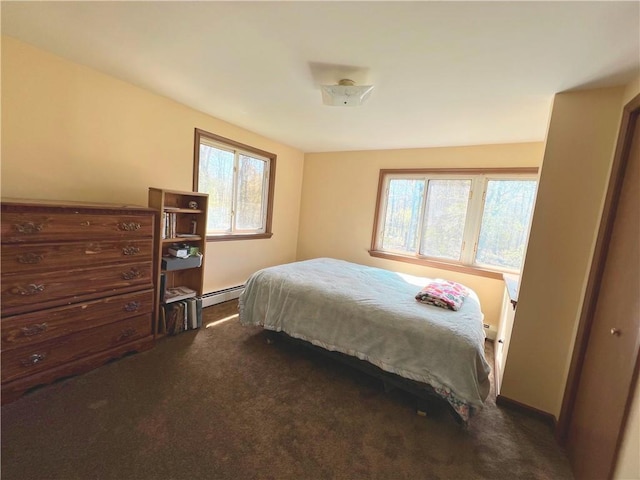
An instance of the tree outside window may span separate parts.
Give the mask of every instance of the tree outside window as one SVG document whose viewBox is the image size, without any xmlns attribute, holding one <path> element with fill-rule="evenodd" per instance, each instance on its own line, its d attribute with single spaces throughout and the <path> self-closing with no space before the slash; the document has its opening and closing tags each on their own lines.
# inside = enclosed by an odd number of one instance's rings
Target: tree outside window
<svg viewBox="0 0 640 480">
<path fill-rule="evenodd" d="M 513 170 L 489 169 L 482 171 L 455 170 L 439 171 L 426 170 L 398 171 L 381 171 L 375 226 L 371 254 L 394 254 L 399 259 L 413 258 L 507 272 L 518 272 L 522 266 L 536 197 L 537 175 L 529 169 L 525 171 Z"/>
<path fill-rule="evenodd" d="M 271 219 L 275 172 L 276 155 L 200 130 L 196 128 L 194 168 L 194 187 L 197 191 L 209 194 L 209 210 L 207 222 L 207 240 L 224 240 L 246 238 L 266 238 L 271 236 Z"/>
</svg>

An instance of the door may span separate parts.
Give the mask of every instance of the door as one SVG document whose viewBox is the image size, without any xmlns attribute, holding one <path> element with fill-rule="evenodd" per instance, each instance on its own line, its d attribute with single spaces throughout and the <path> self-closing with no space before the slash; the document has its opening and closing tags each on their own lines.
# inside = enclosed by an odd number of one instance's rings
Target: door
<svg viewBox="0 0 640 480">
<path fill-rule="evenodd" d="M 566 447 L 576 479 L 607 479 L 612 475 L 621 436 L 623 432 L 630 400 L 637 379 L 638 347 L 640 340 L 640 124 L 638 118 L 640 107 L 638 97 L 632 103 L 636 108 L 629 113 L 627 129 L 621 132 L 619 149 L 621 153 L 618 171 L 611 174 L 620 180 L 614 182 L 609 214 L 605 214 L 607 224 L 599 261 L 602 269 L 593 292 L 595 302 L 591 317 L 587 319 L 587 342 L 568 426 Z"/>
</svg>

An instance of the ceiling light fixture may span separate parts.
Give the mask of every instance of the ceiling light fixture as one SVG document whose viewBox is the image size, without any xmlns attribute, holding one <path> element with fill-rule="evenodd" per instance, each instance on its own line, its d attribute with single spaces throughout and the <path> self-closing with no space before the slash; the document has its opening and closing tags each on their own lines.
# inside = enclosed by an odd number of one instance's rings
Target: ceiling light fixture
<svg viewBox="0 0 640 480">
<path fill-rule="evenodd" d="M 341 79 L 337 85 L 322 85 L 322 96 L 324 105 L 337 106 L 360 106 L 368 99 L 373 89 L 373 85 L 356 86 L 354 81 L 349 79 Z"/>
</svg>

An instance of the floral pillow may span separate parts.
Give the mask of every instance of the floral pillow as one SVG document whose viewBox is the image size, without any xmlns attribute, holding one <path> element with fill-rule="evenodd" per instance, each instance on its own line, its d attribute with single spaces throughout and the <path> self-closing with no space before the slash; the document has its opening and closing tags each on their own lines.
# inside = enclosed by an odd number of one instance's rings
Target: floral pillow
<svg viewBox="0 0 640 480">
<path fill-rule="evenodd" d="M 415 298 L 422 303 L 431 305 L 456 311 L 461 307 L 465 298 L 469 293 L 466 287 L 456 282 L 441 280 L 435 280 L 427 285 L 417 294 Z"/>
</svg>

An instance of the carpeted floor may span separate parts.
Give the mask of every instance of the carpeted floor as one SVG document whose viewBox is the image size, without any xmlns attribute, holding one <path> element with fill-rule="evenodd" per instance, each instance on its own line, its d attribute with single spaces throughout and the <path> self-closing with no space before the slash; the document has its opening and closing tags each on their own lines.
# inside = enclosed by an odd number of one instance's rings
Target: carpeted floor
<svg viewBox="0 0 640 480">
<path fill-rule="evenodd" d="M 547 426 L 518 412 L 496 408 L 493 393 L 467 430 L 460 428 L 446 409 L 436 409 L 426 417 L 416 415 L 414 399 L 396 390 L 385 394 L 381 383 L 314 353 L 284 343 L 268 344 L 263 330 L 242 327 L 236 318 L 160 341 L 153 350 L 118 360 L 89 373 L 41 388 L 1 408 L 2 480 L 55 479 L 297 479 L 572 479 L 568 462 Z M 205 309 L 205 325 L 234 314 L 236 302 Z"/>
</svg>

